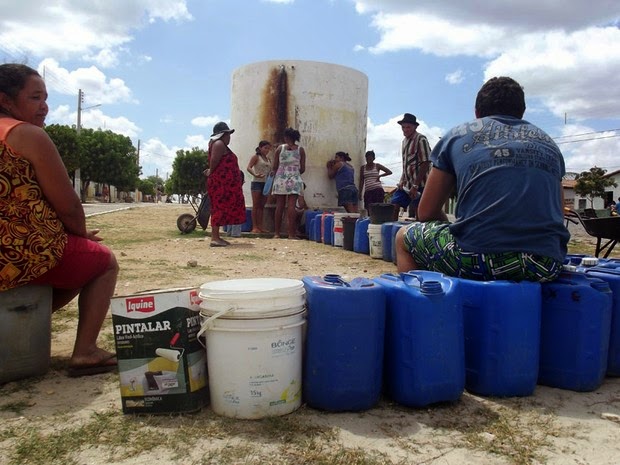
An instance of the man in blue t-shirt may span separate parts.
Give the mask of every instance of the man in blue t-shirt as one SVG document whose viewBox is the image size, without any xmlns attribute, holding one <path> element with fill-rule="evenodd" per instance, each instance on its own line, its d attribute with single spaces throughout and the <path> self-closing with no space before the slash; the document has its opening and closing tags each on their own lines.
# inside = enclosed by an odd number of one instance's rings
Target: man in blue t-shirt
<svg viewBox="0 0 620 465">
<path fill-rule="evenodd" d="M 431 153 L 432 168 L 418 210 L 419 222 L 401 229 L 397 236 L 397 262 L 399 271 L 422 269 L 442 272 L 448 275 L 478 280 L 526 280 L 543 282 L 555 279 L 561 271 L 569 234 L 563 222 L 563 197 L 561 180 L 565 172 L 564 160 L 558 147 L 544 131 L 522 119 L 525 109 L 525 100 L 522 87 L 508 76 L 488 80 L 478 92 L 475 105 L 476 119 L 452 129 L 440 140 Z M 450 224 L 442 208 L 455 191 L 457 199 L 455 221 Z"/>
</svg>

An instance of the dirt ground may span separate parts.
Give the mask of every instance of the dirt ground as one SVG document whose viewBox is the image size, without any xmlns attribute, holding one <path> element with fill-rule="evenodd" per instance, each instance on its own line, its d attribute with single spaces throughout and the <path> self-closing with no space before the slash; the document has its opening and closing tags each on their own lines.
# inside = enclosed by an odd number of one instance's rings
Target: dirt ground
<svg viewBox="0 0 620 465">
<path fill-rule="evenodd" d="M 52 367 L 45 376 L 0 385 L 0 464 L 52 463 L 101 465 L 106 464 L 305 464 L 515 464 L 542 463 L 563 465 L 612 464 L 620 463 L 620 378 L 608 378 L 595 392 L 581 393 L 538 386 L 533 396 L 518 398 L 485 398 L 465 392 L 459 402 L 422 409 L 405 408 L 383 398 L 373 410 L 353 413 L 325 413 L 305 407 L 277 420 L 245 421 L 219 418 L 207 407 L 195 414 L 158 416 L 122 415 L 117 373 L 74 379 L 66 377 L 66 368 L 75 332 L 75 302 L 53 316 Z M 175 220 L 182 213 L 192 211 L 190 205 L 144 204 L 115 212 L 89 216 L 89 227 L 97 227 L 117 256 L 121 269 L 116 295 L 124 295 L 151 289 L 197 286 L 209 281 L 253 277 L 283 277 L 290 278 L 337 273 L 347 280 L 396 272 L 392 263 L 313 242 L 251 236 L 229 239 L 233 244 L 225 248 L 210 248 L 208 234 L 199 228 L 190 235 L 180 235 Z M 574 235 L 571 252 L 594 251 L 593 239 L 571 225 Z M 113 350 L 111 320 L 108 316 L 100 341 Z"/>
</svg>

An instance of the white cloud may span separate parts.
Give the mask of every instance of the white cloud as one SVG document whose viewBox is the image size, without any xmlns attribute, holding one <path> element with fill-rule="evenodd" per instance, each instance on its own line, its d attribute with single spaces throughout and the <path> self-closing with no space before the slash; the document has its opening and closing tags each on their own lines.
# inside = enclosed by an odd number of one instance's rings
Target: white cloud
<svg viewBox="0 0 620 465">
<path fill-rule="evenodd" d="M 494 60 L 489 63 L 485 71 L 485 78 L 501 75 L 510 75 L 524 86 L 527 97 L 539 97 L 545 105 L 557 116 L 562 116 L 567 113 L 576 119 L 620 117 L 620 46 L 620 29 L 613 27 L 606 28 L 591 28 L 571 33 L 556 32 L 525 37 L 514 48 L 507 50 Z"/>
<path fill-rule="evenodd" d="M 618 156 L 620 152 L 620 137 L 618 137 L 618 131 L 596 131 L 592 128 L 588 126 L 579 124 L 568 124 L 561 127 L 560 130 L 562 135 L 556 138 L 556 142 L 563 153 L 565 160 L 567 171 L 579 172 L 588 170 L 594 166 L 605 167 L 609 172 L 615 170 L 620 169 L 620 160 Z"/>
<path fill-rule="evenodd" d="M 133 139 L 137 138 L 142 129 L 125 117 L 113 117 L 106 115 L 100 108 L 94 108 L 81 113 L 81 127 L 93 129 L 109 130 L 115 133 L 124 135 Z M 72 110 L 68 105 L 61 105 L 54 109 L 51 109 L 46 119 L 46 124 L 56 124 L 67 125 L 75 127 L 77 124 L 77 111 Z"/>
<path fill-rule="evenodd" d="M 369 51 L 376 54 L 407 50 L 416 50 L 442 57 L 453 56 L 481 57 L 488 60 L 484 73 L 486 78 L 501 75 L 511 75 L 525 87 L 527 98 L 537 98 L 556 115 L 570 114 L 576 119 L 620 117 L 620 86 L 617 79 L 620 73 L 620 33 L 617 22 L 620 17 L 620 2 L 608 0 L 595 0 L 572 3 L 569 7 L 561 0 L 526 0 L 519 2 L 508 0 L 481 1 L 478 9 L 461 0 L 421 0 L 414 2 L 406 0 L 361 0 L 355 2 L 357 11 L 362 14 L 372 14 L 372 26 L 380 32 L 380 39 Z"/>
<path fill-rule="evenodd" d="M 440 56 L 450 56 L 461 55 L 491 57 L 497 54 L 507 45 L 514 42 L 514 38 L 501 28 L 480 23 L 470 24 L 456 24 L 442 18 L 424 14 L 388 14 L 380 13 L 374 16 L 372 24 L 381 34 L 381 38 L 377 45 L 368 48 L 374 54 L 414 49 L 418 49 L 426 53 L 430 53 Z M 493 37 L 492 42 L 487 38 Z"/>
<path fill-rule="evenodd" d="M 206 150 L 208 146 L 209 138 L 207 134 L 207 136 L 203 135 L 191 135 L 186 137 L 185 142 L 189 148 L 197 147 Z"/>
<path fill-rule="evenodd" d="M 136 0 L 89 2 L 81 0 L 58 0 L 54 2 L 41 2 L 37 0 L 21 0 L 2 9 L 0 20 L 0 48 L 16 59 L 31 56 L 37 57 L 54 56 L 61 60 L 76 56 L 90 57 L 99 63 L 103 60 L 109 62 L 115 50 L 132 41 L 132 33 L 143 25 L 145 20 L 150 23 L 158 20 L 167 21 L 188 21 L 193 19 L 187 9 L 186 0 Z M 103 49 L 106 56 L 98 56 Z"/>
<path fill-rule="evenodd" d="M 191 124 L 198 127 L 211 129 L 214 124 L 223 120 L 219 116 L 216 115 L 212 116 L 200 116 L 196 117 L 191 120 Z"/>
<path fill-rule="evenodd" d="M 391 0 L 359 0 L 355 2 L 356 11 L 361 14 L 381 12 L 399 14 L 432 15 L 452 23 L 487 24 L 494 24 L 501 27 L 526 27 L 530 30 L 546 30 L 559 28 L 574 30 L 587 26 L 609 24 L 618 18 L 619 6 L 617 0 L 591 0 L 587 2 L 572 2 L 569 8 L 565 0 L 522 0 L 518 2 L 511 0 L 481 0 L 477 2 L 476 7 L 472 7 L 471 3 L 460 0 Z"/>
<path fill-rule="evenodd" d="M 85 106 L 98 104 L 102 105 L 123 102 L 138 103 L 133 97 L 131 91 L 121 78 L 107 78 L 105 74 L 96 67 L 81 68 L 71 71 L 61 67 L 56 60 L 49 58 L 42 61 L 37 68 L 39 72 L 45 79 L 47 88 L 66 95 L 76 94 L 76 99 L 79 88 L 83 90 Z"/>
<path fill-rule="evenodd" d="M 99 51 L 96 55 L 90 56 L 85 56 L 86 60 L 91 61 L 95 63 L 104 68 L 110 68 L 115 66 L 118 64 L 119 60 L 118 54 L 110 49 L 104 49 Z"/>
<path fill-rule="evenodd" d="M 460 69 L 446 75 L 445 78 L 446 82 L 453 85 L 461 83 L 465 79 L 464 75 L 463 70 Z"/>
<path fill-rule="evenodd" d="M 182 148 L 178 147 L 169 147 L 158 138 L 152 138 L 141 144 L 140 157 L 140 165 L 142 168 L 142 178 L 157 175 L 165 180 L 168 176 L 172 174 L 172 164 L 176 156 L 176 152 Z"/>
</svg>

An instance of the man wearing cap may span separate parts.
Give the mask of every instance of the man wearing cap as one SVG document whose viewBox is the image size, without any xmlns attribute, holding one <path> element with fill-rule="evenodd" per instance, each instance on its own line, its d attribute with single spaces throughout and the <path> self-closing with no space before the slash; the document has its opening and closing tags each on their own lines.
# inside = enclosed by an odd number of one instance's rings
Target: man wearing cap
<svg viewBox="0 0 620 465">
<path fill-rule="evenodd" d="M 392 203 L 401 207 L 405 208 L 409 207 L 409 216 L 415 217 L 417 213 L 417 208 L 430 168 L 429 154 L 431 150 L 427 138 L 423 135 L 417 132 L 418 123 L 415 115 L 406 112 L 403 117 L 398 123 L 401 126 L 404 137 L 401 147 L 402 161 L 402 174 L 398 185 L 398 189 L 393 198 Z"/>
</svg>

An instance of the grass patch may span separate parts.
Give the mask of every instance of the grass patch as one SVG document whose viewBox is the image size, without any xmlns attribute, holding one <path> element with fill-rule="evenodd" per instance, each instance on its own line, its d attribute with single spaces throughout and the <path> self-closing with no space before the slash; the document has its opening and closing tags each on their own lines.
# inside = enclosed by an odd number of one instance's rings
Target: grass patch
<svg viewBox="0 0 620 465">
<path fill-rule="evenodd" d="M 535 463 L 544 463 L 546 459 L 544 452 L 545 448 L 551 446 L 550 437 L 559 436 L 564 432 L 555 422 L 554 417 L 549 414 L 543 414 L 534 410 L 524 411 L 520 409 L 500 406 L 490 420 L 483 429 L 473 429 L 466 433 L 463 440 L 466 446 L 478 450 L 502 456 L 510 460 L 514 465 L 527 465 Z"/>
<path fill-rule="evenodd" d="M 57 425 L 48 435 L 29 426 L 16 427 L 3 431 L 2 438 L 14 440 L 14 448 L 9 455 L 9 465 L 48 464 L 77 465 L 76 456 L 79 452 L 94 448 L 111 463 L 127 460 L 157 449 L 160 456 L 169 456 L 174 461 L 182 459 L 185 464 L 265 464 L 384 465 L 393 463 L 380 453 L 365 452 L 360 449 L 348 449 L 338 445 L 336 431 L 330 427 L 321 427 L 304 420 L 303 416 L 269 418 L 257 421 L 243 421 L 220 417 L 208 411 L 195 415 L 163 416 L 126 416 L 116 412 L 95 413 L 87 422 L 79 425 L 54 419 L 54 424 L 67 426 L 59 430 Z M 201 454 L 200 458 L 192 461 L 187 455 L 188 450 L 194 448 L 200 449 L 200 440 L 213 442 L 224 439 L 222 447 L 211 448 L 207 455 Z"/>
<path fill-rule="evenodd" d="M 12 412 L 20 416 L 25 410 L 33 405 L 33 402 L 27 401 L 22 400 L 20 401 L 9 402 L 0 406 L 0 412 Z"/>
</svg>

